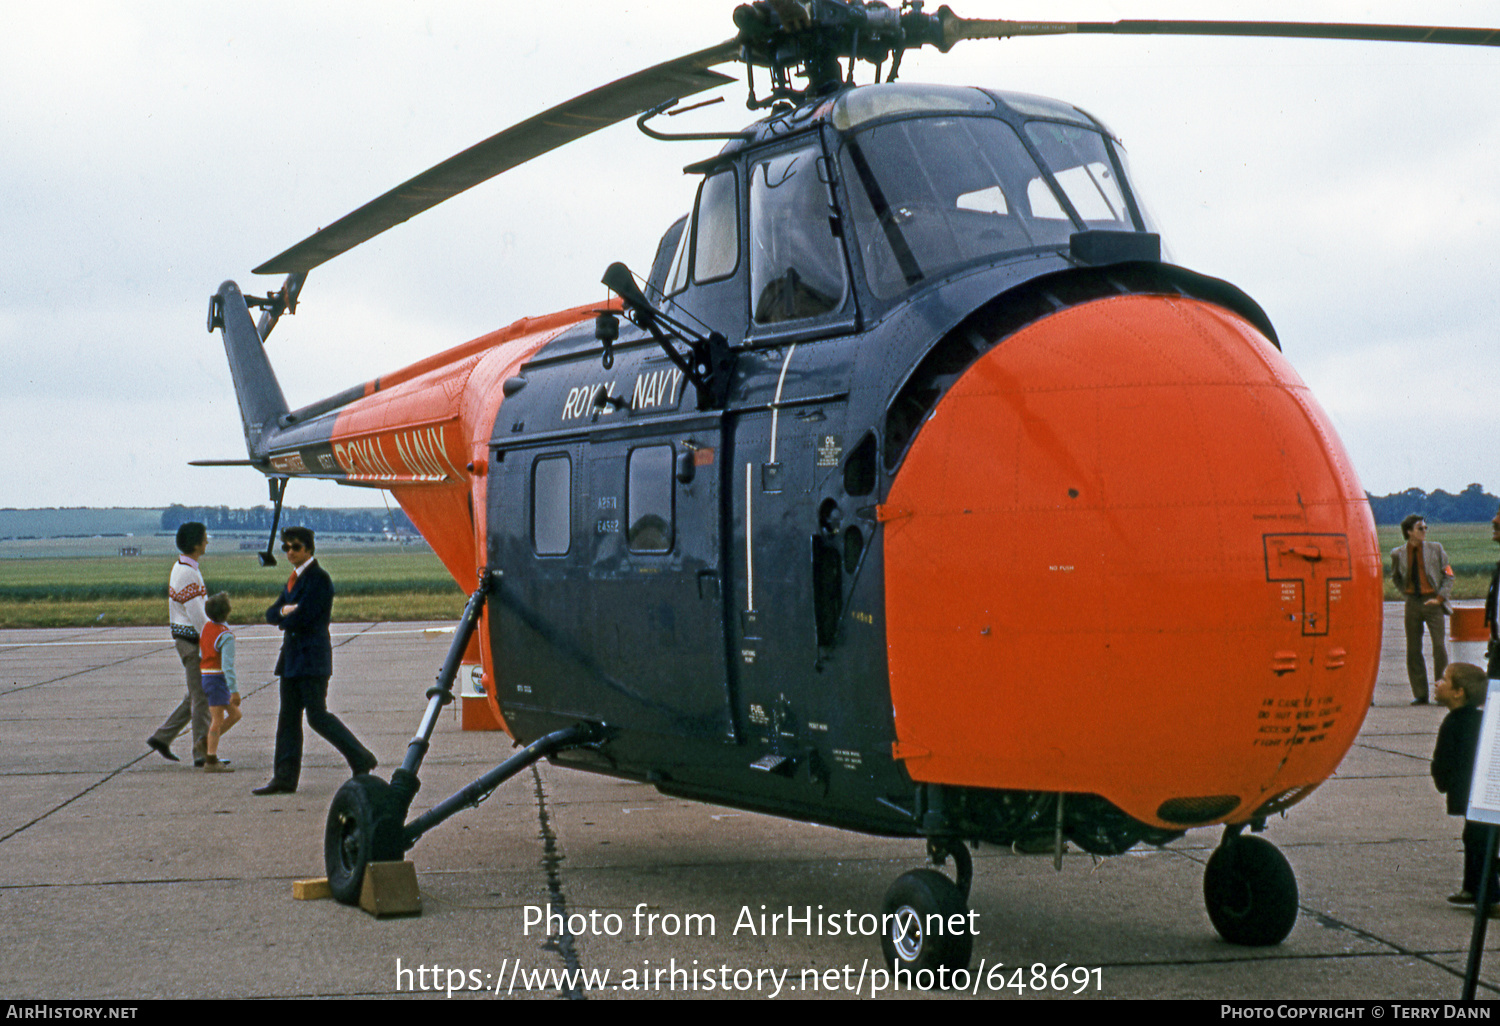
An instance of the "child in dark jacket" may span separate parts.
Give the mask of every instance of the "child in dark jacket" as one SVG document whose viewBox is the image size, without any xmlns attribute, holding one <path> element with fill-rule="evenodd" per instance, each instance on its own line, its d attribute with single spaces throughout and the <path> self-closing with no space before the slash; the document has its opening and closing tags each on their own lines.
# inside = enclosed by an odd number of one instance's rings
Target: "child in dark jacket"
<svg viewBox="0 0 1500 1026">
<path fill-rule="evenodd" d="M 1450 710 L 1440 727 L 1431 766 L 1431 771 L 1437 790 L 1447 796 L 1447 814 L 1465 816 L 1482 723 L 1482 708 L 1489 684 L 1484 670 L 1467 663 L 1449 663 L 1434 695 L 1439 703 Z M 1487 837 L 1486 825 L 1466 819 L 1462 835 L 1464 849 L 1464 870 L 1461 890 L 1449 896 L 1448 902 L 1459 905 L 1474 905 L 1480 887 Z M 1490 868 L 1490 916 L 1500 916 L 1500 889 L 1497 885 L 1495 866 Z"/>
</svg>

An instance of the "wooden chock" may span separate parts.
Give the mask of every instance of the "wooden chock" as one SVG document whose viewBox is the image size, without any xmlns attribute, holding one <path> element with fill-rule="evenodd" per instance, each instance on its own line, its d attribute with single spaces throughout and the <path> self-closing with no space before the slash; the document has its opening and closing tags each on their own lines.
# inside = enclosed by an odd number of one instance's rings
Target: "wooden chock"
<svg viewBox="0 0 1500 1026">
<path fill-rule="evenodd" d="M 293 881 L 293 899 L 298 900 L 317 900 L 331 897 L 332 893 L 326 877 Z"/>
<path fill-rule="evenodd" d="M 421 901 L 414 864 L 409 861 L 369 862 L 365 871 L 359 902 L 360 907 L 377 918 L 417 915 L 421 913 Z"/>
</svg>

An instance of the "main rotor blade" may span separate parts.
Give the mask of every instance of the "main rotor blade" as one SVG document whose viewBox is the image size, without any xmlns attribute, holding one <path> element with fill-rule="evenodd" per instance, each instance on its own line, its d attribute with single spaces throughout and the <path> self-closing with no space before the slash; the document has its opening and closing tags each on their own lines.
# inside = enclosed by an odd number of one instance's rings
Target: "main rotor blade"
<svg viewBox="0 0 1500 1026">
<path fill-rule="evenodd" d="M 1500 45 L 1500 30 L 1480 28 L 1322 23 L 1134 20 L 1090 23 L 1030 22 L 958 18 L 945 7 L 939 11 L 942 35 L 940 46 L 944 51 L 960 40 L 1060 34 L 1104 34 L 1229 36 L 1405 42 L 1495 46 Z"/>
<path fill-rule="evenodd" d="M 437 165 L 351 213 L 254 269 L 257 274 L 304 273 L 438 204 L 509 169 L 591 133 L 637 115 L 669 99 L 685 97 L 735 80 L 708 68 L 736 58 L 741 47 L 736 39 L 651 67 L 567 101 L 507 129 Z"/>
<path fill-rule="evenodd" d="M 1271 37 L 1427 43 L 1462 45 L 1500 46 L 1500 29 L 1362 24 L 1210 21 L 1137 21 L 1106 23 L 1078 23 L 1078 33 L 1143 34 Z"/>
</svg>

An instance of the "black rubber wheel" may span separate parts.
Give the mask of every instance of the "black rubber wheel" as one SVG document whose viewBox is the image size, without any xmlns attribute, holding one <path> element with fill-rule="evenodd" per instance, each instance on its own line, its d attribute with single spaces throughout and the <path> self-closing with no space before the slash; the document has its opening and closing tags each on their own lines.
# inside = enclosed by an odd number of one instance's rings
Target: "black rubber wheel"
<svg viewBox="0 0 1500 1026">
<path fill-rule="evenodd" d="M 377 777 L 362 775 L 350 778 L 337 792 L 330 806 L 325 832 L 325 867 L 331 892 L 338 901 L 349 905 L 358 903 L 366 866 L 372 862 L 399 860 L 405 854 L 400 840 L 403 826 L 391 796 L 390 785 Z"/>
<path fill-rule="evenodd" d="M 1275 846 L 1259 837 L 1242 836 L 1219 846 L 1208 862 L 1204 878 L 1205 903 L 1209 916 L 1220 935 L 1230 943 L 1247 946 L 1266 946 L 1280 943 L 1292 930 L 1298 911 L 1298 891 L 1294 874 L 1287 860 Z"/>
<path fill-rule="evenodd" d="M 967 907 L 957 886 L 944 875 L 931 869 L 909 871 L 897 879 L 886 893 L 882 908 L 882 949 L 889 967 L 917 973 L 924 969 L 935 974 L 942 967 L 950 972 L 968 968 L 972 950 L 972 937 L 968 930 Z M 932 987 L 938 980 L 918 978 L 917 986 Z M 956 916 L 962 917 L 962 929 L 951 930 Z"/>
</svg>

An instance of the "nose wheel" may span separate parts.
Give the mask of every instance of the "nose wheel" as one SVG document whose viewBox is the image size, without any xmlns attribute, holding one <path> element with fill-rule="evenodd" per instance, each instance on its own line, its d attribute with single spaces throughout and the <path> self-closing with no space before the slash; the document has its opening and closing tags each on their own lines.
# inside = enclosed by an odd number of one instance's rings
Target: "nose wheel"
<svg viewBox="0 0 1500 1026">
<path fill-rule="evenodd" d="M 1230 943 L 1247 946 L 1266 946 L 1280 943 L 1292 930 L 1298 911 L 1298 890 L 1294 874 L 1284 855 L 1271 843 L 1259 837 L 1239 835 L 1238 829 L 1231 828 L 1208 861 L 1204 877 L 1205 904 L 1210 918 L 1219 934 Z"/>
</svg>

